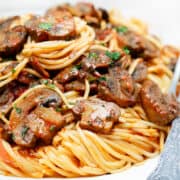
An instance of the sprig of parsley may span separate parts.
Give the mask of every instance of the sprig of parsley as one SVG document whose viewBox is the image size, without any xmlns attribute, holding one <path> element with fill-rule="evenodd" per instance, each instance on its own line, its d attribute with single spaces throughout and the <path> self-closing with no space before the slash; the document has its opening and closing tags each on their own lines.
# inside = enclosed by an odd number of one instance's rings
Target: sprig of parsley
<svg viewBox="0 0 180 180">
<path fill-rule="evenodd" d="M 52 89 L 53 89 L 57 86 L 55 84 L 51 83 L 46 79 L 43 79 L 42 81 L 42 85 L 43 84 Z"/>
<path fill-rule="evenodd" d="M 98 78 L 98 81 L 106 81 L 107 80 L 105 76 L 100 76 L 102 77 Z"/>
<path fill-rule="evenodd" d="M 13 75 L 16 71 L 17 70 L 13 68 L 11 71 Z"/>
<path fill-rule="evenodd" d="M 107 56 L 113 60 L 113 61 L 117 61 L 120 57 L 120 52 L 113 52 L 107 51 L 105 52 L 106 56 Z"/>
<path fill-rule="evenodd" d="M 52 26 L 52 23 L 44 22 L 43 22 L 39 24 L 39 28 L 46 30 L 51 30 Z"/>
<path fill-rule="evenodd" d="M 24 138 L 27 133 L 29 129 L 29 127 L 24 126 L 21 131 L 21 136 Z"/>
<path fill-rule="evenodd" d="M 125 26 L 119 26 L 121 27 L 117 27 L 115 28 L 118 33 L 124 33 L 128 31 L 128 28 Z"/>
<path fill-rule="evenodd" d="M 77 70 L 81 69 L 81 65 L 82 67 L 81 62 L 80 64 L 76 64 L 73 68 L 77 69 Z"/>
<path fill-rule="evenodd" d="M 52 89 L 54 89 L 56 87 L 55 84 L 54 84 L 50 83 L 52 84 L 47 84 L 48 87 Z"/>
<path fill-rule="evenodd" d="M 48 80 L 47 79 L 43 79 L 42 82 L 44 85 L 48 85 Z"/>
<path fill-rule="evenodd" d="M 90 52 L 88 56 L 90 58 L 94 58 L 94 59 L 98 58 L 98 57 L 97 53 L 94 52 Z"/>
<path fill-rule="evenodd" d="M 128 47 L 124 47 L 123 50 L 126 54 L 130 54 L 130 49 L 129 51 Z"/>
<path fill-rule="evenodd" d="M 59 107 L 56 107 L 55 111 L 56 109 L 56 112 L 61 112 L 63 110 Z"/>
<path fill-rule="evenodd" d="M 50 130 L 51 132 L 55 130 L 56 128 L 56 126 L 55 125 L 51 125 L 50 128 Z"/>
<path fill-rule="evenodd" d="M 13 107 L 18 114 L 21 114 L 22 110 L 22 109 L 16 106 L 16 103 Z"/>
</svg>

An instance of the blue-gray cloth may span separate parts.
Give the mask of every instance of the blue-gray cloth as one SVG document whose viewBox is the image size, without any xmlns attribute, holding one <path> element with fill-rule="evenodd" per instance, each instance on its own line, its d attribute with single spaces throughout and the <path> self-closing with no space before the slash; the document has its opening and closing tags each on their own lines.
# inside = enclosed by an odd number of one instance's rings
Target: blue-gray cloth
<svg viewBox="0 0 180 180">
<path fill-rule="evenodd" d="M 177 118 L 173 121 L 171 130 L 167 138 L 164 149 L 160 157 L 160 159 L 157 167 L 147 179 L 148 180 L 180 180 L 180 118 Z"/>
</svg>

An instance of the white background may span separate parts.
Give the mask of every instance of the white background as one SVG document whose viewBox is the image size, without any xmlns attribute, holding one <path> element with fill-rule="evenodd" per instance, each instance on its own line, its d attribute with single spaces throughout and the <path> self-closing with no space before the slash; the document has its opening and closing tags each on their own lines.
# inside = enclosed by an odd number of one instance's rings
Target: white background
<svg viewBox="0 0 180 180">
<path fill-rule="evenodd" d="M 129 17 L 136 17 L 141 19 L 147 22 L 150 27 L 150 31 L 157 35 L 162 39 L 165 44 L 171 44 L 176 45 L 180 48 L 180 0 L 88 0 L 95 3 L 94 5 L 109 8 L 115 8 L 120 9 L 124 16 Z M 59 0 L 0 0 L 0 16 L 14 15 L 19 14 L 30 13 L 28 12 L 42 13 L 49 7 L 65 1 Z M 126 180 L 145 180 L 150 172 L 153 170 L 157 163 L 157 158 L 149 160 L 145 164 L 117 174 L 105 176 L 94 178 L 87 178 L 94 180 L 94 179 L 101 180 L 111 179 Z M 0 176 L 0 180 L 8 180 L 12 178 L 4 177 L 4 178 Z M 74 3 L 77 1 L 75 0 L 67 0 Z M 15 180 L 18 178 L 13 178 Z"/>
</svg>

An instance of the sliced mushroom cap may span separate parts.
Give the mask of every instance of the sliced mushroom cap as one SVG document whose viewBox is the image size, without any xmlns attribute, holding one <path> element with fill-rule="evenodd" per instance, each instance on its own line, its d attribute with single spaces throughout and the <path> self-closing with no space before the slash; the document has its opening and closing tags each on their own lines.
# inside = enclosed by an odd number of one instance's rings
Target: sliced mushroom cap
<svg viewBox="0 0 180 180">
<path fill-rule="evenodd" d="M 17 84 L 17 82 L 11 82 L 11 83 L 1 88 L 0 89 L 0 112 L 7 113 L 10 108 L 11 108 L 13 101 L 23 93 L 27 88 L 26 86 Z"/>
<path fill-rule="evenodd" d="M 136 58 L 137 57 L 142 57 L 146 59 L 154 58 L 155 57 L 159 56 L 160 52 L 158 48 L 157 48 L 155 44 L 154 44 L 150 41 L 141 35 L 133 31 L 128 29 L 129 28 L 124 28 L 124 26 L 120 26 L 119 28 L 118 35 L 118 40 L 119 46 L 124 47 L 128 47 L 130 50 L 132 56 Z"/>
<path fill-rule="evenodd" d="M 25 85 L 31 86 L 32 84 L 37 82 L 37 77 L 36 77 L 32 74 L 26 71 L 22 70 L 20 74 L 18 75 L 17 80 L 19 82 Z"/>
<path fill-rule="evenodd" d="M 80 124 L 81 128 L 88 129 L 96 132 L 103 133 L 109 133 L 111 130 L 115 122 L 117 122 L 120 116 L 120 108 L 115 104 L 111 102 L 107 102 L 96 98 L 89 98 L 91 99 L 79 101 L 75 106 L 74 105 L 73 112 L 77 115 L 81 117 L 81 119 Z"/>
<path fill-rule="evenodd" d="M 81 63 L 82 67 L 85 71 L 89 71 L 92 72 L 96 70 L 94 69 L 107 68 L 108 68 L 112 61 L 106 54 L 106 51 L 97 49 L 95 50 L 91 50 L 88 55 L 88 56 L 83 58 Z"/>
<path fill-rule="evenodd" d="M 11 92 L 9 88 L 5 87 L 6 88 L 1 88 L 0 91 L 1 95 L 0 96 L 0 112 L 7 112 L 7 111 L 11 105 L 13 101 L 15 98 L 13 92 Z"/>
<path fill-rule="evenodd" d="M 60 83 L 65 84 L 63 83 L 67 83 L 75 79 L 83 79 L 85 77 L 86 73 L 86 72 L 83 71 L 78 69 L 76 66 L 69 66 L 64 69 L 59 72 L 61 73 L 58 73 L 54 79 L 55 80 Z"/>
<path fill-rule="evenodd" d="M 143 62 L 141 62 L 138 64 L 137 65 L 132 75 L 132 76 L 135 81 L 140 83 L 146 79 L 148 71 L 147 68 L 146 64 Z"/>
<path fill-rule="evenodd" d="M 65 121 L 61 113 L 57 112 L 56 113 L 56 108 L 60 106 L 62 103 L 62 101 L 58 94 L 54 91 L 47 88 L 39 88 L 31 92 L 24 98 L 15 105 L 10 115 L 10 128 L 14 136 L 14 140 L 16 144 L 23 146 L 30 147 L 34 146 L 35 143 L 37 139 L 43 140 L 42 141 L 47 144 L 50 143 L 51 140 L 55 132 L 61 128 L 65 123 Z M 22 130 L 22 132 L 18 131 Z"/>
<path fill-rule="evenodd" d="M 1 21 L 0 22 L 0 32 L 9 30 L 10 29 L 17 25 L 20 19 L 20 17 L 18 16 L 12 16 L 14 17 L 10 17 L 6 19 L 4 19 Z"/>
<path fill-rule="evenodd" d="M 54 12 L 51 16 L 50 14 L 44 17 L 40 17 L 34 16 L 29 19 L 26 23 L 25 25 L 28 30 L 29 33 L 32 37 L 34 39 L 37 41 L 57 40 L 63 39 L 67 39 L 75 35 L 75 23 L 73 18 L 71 14 L 67 11 L 63 10 L 64 11 L 58 11 Z"/>
<path fill-rule="evenodd" d="M 176 118 L 178 116 L 178 112 L 179 106 L 177 102 L 174 97 L 167 95 L 163 94 L 157 84 L 152 81 L 148 80 L 146 80 L 143 84 L 140 94 L 142 105 L 150 121 L 160 125 L 166 125 Z"/>
<path fill-rule="evenodd" d="M 47 16 L 48 15 L 55 14 L 55 12 L 68 11 L 74 16 L 76 16 L 80 17 L 86 21 L 89 25 L 94 25 L 99 27 L 100 23 L 100 20 L 104 20 L 107 21 L 109 20 L 109 16 L 107 11 L 104 9 L 96 9 L 92 3 L 83 2 L 79 2 L 74 5 L 71 5 L 67 3 L 65 4 L 59 5 L 55 7 L 51 8 L 47 11 L 45 15 Z"/>
<path fill-rule="evenodd" d="M 123 70 L 119 67 L 114 67 L 110 69 L 109 68 L 109 73 L 101 83 L 99 84 L 98 89 L 98 96 L 103 99 L 109 101 L 115 102 L 116 103 L 121 107 L 126 107 L 135 105 L 139 93 L 139 89 L 134 81 L 127 71 Z"/>
<path fill-rule="evenodd" d="M 25 27 L 18 25 L 20 26 L 16 26 L 11 29 L 9 29 L 5 31 L 0 31 L 0 56 L 4 57 L 5 56 L 7 57 L 12 56 L 19 52 L 22 48 L 25 42 L 26 42 L 27 32 Z"/>
</svg>

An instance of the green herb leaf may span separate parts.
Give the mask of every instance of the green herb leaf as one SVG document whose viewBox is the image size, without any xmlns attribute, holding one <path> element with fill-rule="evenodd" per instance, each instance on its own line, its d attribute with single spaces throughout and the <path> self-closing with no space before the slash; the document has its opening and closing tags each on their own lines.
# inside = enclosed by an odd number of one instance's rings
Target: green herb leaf
<svg viewBox="0 0 180 180">
<path fill-rule="evenodd" d="M 21 135 L 23 138 L 24 138 L 27 133 L 29 129 L 29 127 L 25 126 L 22 128 Z"/>
<path fill-rule="evenodd" d="M 19 109 L 15 104 L 13 107 L 18 114 L 21 114 L 22 111 L 20 107 Z"/>
<path fill-rule="evenodd" d="M 89 53 L 88 57 L 91 58 L 96 58 L 94 59 L 98 58 L 98 57 L 97 53 L 93 52 Z"/>
<path fill-rule="evenodd" d="M 55 84 L 47 84 L 48 87 L 52 89 L 54 89 L 56 87 Z"/>
<path fill-rule="evenodd" d="M 17 70 L 13 68 L 11 71 L 13 75 L 16 71 Z"/>
<path fill-rule="evenodd" d="M 106 44 L 104 43 L 100 43 L 101 46 L 106 46 Z"/>
<path fill-rule="evenodd" d="M 103 76 L 99 78 L 98 81 L 106 81 L 107 80 L 105 76 Z"/>
<path fill-rule="evenodd" d="M 130 54 L 130 49 L 129 51 L 128 47 L 124 47 L 123 50 L 126 54 Z"/>
<path fill-rule="evenodd" d="M 56 109 L 56 112 L 61 112 L 62 109 L 60 107 L 56 107 L 55 111 Z"/>
<path fill-rule="evenodd" d="M 34 83 L 31 83 L 30 86 L 30 88 L 32 88 L 36 86 L 38 84 Z"/>
<path fill-rule="evenodd" d="M 106 56 L 107 56 L 113 60 L 114 61 L 118 60 L 120 57 L 120 52 L 114 52 L 106 51 Z"/>
<path fill-rule="evenodd" d="M 79 70 L 80 68 L 81 70 L 81 65 L 82 67 L 81 63 L 76 65 L 72 68 L 75 68 Z"/>
<path fill-rule="evenodd" d="M 11 137 L 11 138 L 14 142 L 15 140 L 15 136 L 12 132 Z"/>
<path fill-rule="evenodd" d="M 39 28 L 46 30 L 51 30 L 52 26 L 52 23 L 43 22 L 39 24 Z"/>
<path fill-rule="evenodd" d="M 48 80 L 47 79 L 43 79 L 42 82 L 44 85 L 48 85 Z"/>
<path fill-rule="evenodd" d="M 56 87 L 55 84 L 51 83 L 50 82 L 48 79 L 44 79 L 40 82 L 43 82 L 41 83 L 52 89 L 54 89 Z"/>
<path fill-rule="evenodd" d="M 125 26 L 119 26 L 121 27 L 117 27 L 115 28 L 118 33 L 124 33 L 128 31 L 128 28 Z"/>
<path fill-rule="evenodd" d="M 50 130 L 51 132 L 55 130 L 56 128 L 56 126 L 55 125 L 51 125 L 50 128 Z"/>
<path fill-rule="evenodd" d="M 75 105 L 77 103 L 73 102 L 69 102 L 70 105 Z"/>
<path fill-rule="evenodd" d="M 88 80 L 90 83 L 96 81 L 97 79 L 97 78 L 93 76 L 89 76 L 91 77 L 88 77 Z"/>
</svg>

